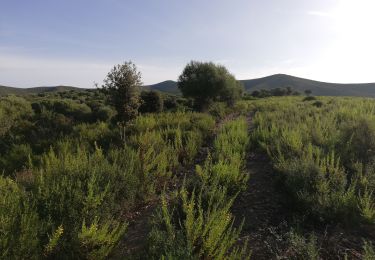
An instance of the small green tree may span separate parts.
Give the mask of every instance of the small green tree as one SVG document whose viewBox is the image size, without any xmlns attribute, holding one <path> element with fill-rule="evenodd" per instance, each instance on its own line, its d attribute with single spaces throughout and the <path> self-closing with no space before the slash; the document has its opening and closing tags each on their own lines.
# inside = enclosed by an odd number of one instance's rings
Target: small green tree
<svg viewBox="0 0 375 260">
<path fill-rule="evenodd" d="M 233 105 L 236 100 L 240 98 L 243 89 L 241 85 L 229 71 L 224 66 L 215 64 L 211 62 L 204 62 L 192 61 L 187 64 L 182 73 L 179 77 L 178 86 L 184 96 L 185 97 L 194 99 L 194 105 L 200 110 L 204 110 L 214 101 L 224 101 L 228 103 L 228 105 Z"/>
<path fill-rule="evenodd" d="M 118 114 L 118 120 L 122 122 L 127 122 L 135 118 L 138 114 L 138 109 L 141 104 L 140 93 L 140 88 L 142 84 L 141 77 L 141 73 L 137 69 L 136 65 L 130 61 L 114 66 L 113 68 L 108 74 L 104 80 L 104 84 L 102 85 L 102 89 L 105 93 L 109 95 L 112 103 L 116 109 Z"/>
<path fill-rule="evenodd" d="M 141 94 L 142 104 L 139 109 L 140 112 L 142 113 L 146 113 L 161 112 L 163 109 L 163 98 L 161 94 L 159 92 L 155 91 L 143 91 Z"/>
<path fill-rule="evenodd" d="M 312 94 L 312 91 L 309 89 L 305 90 L 304 93 L 308 96 Z"/>
</svg>

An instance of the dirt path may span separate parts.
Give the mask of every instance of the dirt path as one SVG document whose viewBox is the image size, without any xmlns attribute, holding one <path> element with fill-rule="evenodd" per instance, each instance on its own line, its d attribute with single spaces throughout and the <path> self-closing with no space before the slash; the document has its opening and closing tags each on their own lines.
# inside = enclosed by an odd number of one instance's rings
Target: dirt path
<svg viewBox="0 0 375 260">
<path fill-rule="evenodd" d="M 129 225 L 125 233 L 124 239 L 119 244 L 114 251 L 110 258 L 111 259 L 136 259 L 142 259 L 142 253 L 147 243 L 147 237 L 151 229 L 150 221 L 159 203 L 159 198 L 156 197 L 151 201 L 135 210 L 135 212 L 130 216 L 126 216 L 125 218 Z M 232 113 L 217 122 L 214 130 L 215 134 L 211 138 L 207 139 L 207 143 L 200 148 L 193 164 L 187 167 L 182 167 L 174 173 L 176 178 L 174 183 L 170 183 L 171 190 L 178 189 L 184 177 L 194 174 L 196 164 L 202 165 L 207 157 L 209 152 L 212 148 L 212 144 L 217 131 L 220 127 L 224 123 L 238 117 L 238 113 Z"/>
<path fill-rule="evenodd" d="M 160 198 L 157 195 L 153 200 L 135 210 L 130 216 L 126 216 L 125 218 L 129 225 L 125 233 L 124 239 L 119 244 L 110 259 L 124 259 L 124 255 L 128 259 L 143 259 L 142 254 L 147 244 L 148 235 L 151 230 L 150 222 L 160 202 Z M 182 167 L 176 172 L 174 181 L 168 184 L 167 190 L 172 191 L 180 187 L 185 176 L 188 176 L 194 173 L 195 165 L 198 164 L 203 164 L 205 159 L 207 156 L 210 149 L 206 146 L 201 147 L 196 157 L 194 164 L 188 168 Z"/>
<path fill-rule="evenodd" d="M 243 227 L 241 240 L 248 239 L 250 248 L 252 249 L 252 259 L 271 259 L 275 256 L 270 249 L 268 241 L 272 231 L 272 227 L 276 227 L 282 224 L 284 220 L 286 212 L 283 211 L 283 207 L 282 194 L 275 188 L 274 181 L 274 173 L 271 165 L 265 156 L 257 154 L 249 150 L 246 160 L 246 170 L 249 175 L 247 190 L 241 193 L 234 203 L 232 210 L 238 223 L 245 217 L 245 222 Z M 253 128 L 251 114 L 247 118 L 250 133 Z"/>
</svg>

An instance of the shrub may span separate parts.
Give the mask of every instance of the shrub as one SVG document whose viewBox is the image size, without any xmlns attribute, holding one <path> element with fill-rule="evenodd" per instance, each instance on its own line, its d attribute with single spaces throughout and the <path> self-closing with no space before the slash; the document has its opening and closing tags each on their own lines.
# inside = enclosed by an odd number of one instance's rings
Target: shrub
<svg viewBox="0 0 375 260">
<path fill-rule="evenodd" d="M 113 67 L 104 80 L 104 83 L 101 90 L 105 93 L 109 95 L 111 103 L 113 104 L 117 111 L 117 116 L 119 120 L 123 122 L 127 122 L 135 118 L 138 114 L 138 109 L 141 104 L 140 95 L 140 88 L 142 84 L 141 77 L 141 73 L 137 69 L 136 65 L 130 61 L 122 64 L 117 65 Z"/>
<path fill-rule="evenodd" d="M 38 259 L 42 254 L 42 244 L 38 237 L 43 234 L 44 228 L 43 224 L 40 221 L 33 203 L 25 192 L 13 180 L 6 178 L 0 176 L 0 259 Z"/>
<path fill-rule="evenodd" d="M 209 157 L 206 161 L 204 167 L 197 166 L 196 171 L 198 175 L 204 183 L 217 183 L 217 184 L 227 188 L 230 194 L 235 194 L 240 190 L 244 189 L 246 186 L 248 178 L 248 174 L 243 172 L 244 161 L 249 139 L 247 129 L 247 124 L 244 118 L 241 118 L 236 120 L 230 121 L 222 125 L 214 142 L 213 160 Z"/>
<path fill-rule="evenodd" d="M 222 119 L 226 116 L 228 110 L 225 104 L 226 103 L 219 102 L 215 102 L 211 104 L 208 109 L 208 113 L 215 117 L 215 118 Z"/>
<path fill-rule="evenodd" d="M 312 96 L 307 96 L 302 100 L 305 101 L 311 101 L 316 100 L 316 97 Z"/>
<path fill-rule="evenodd" d="M 223 66 L 215 64 L 211 62 L 203 62 L 191 61 L 184 69 L 178 80 L 178 86 L 184 97 L 193 98 L 195 107 L 200 110 L 205 110 L 212 101 L 222 101 L 226 102 L 230 105 L 234 105 L 235 101 L 239 99 L 242 93 L 242 86 L 228 70 Z"/>
<path fill-rule="evenodd" d="M 92 154 L 80 148 L 73 148 L 69 142 L 59 143 L 59 148 L 57 154 L 52 150 L 42 157 L 42 164 L 39 169 L 35 170 L 35 183 L 34 198 L 38 214 L 45 224 L 49 234 L 54 234 L 60 225 L 63 230 L 56 243 L 49 252 L 49 257 L 60 256 L 71 257 L 75 255 L 85 257 L 98 251 L 108 252 L 107 247 L 116 243 L 113 238 L 118 238 L 126 225 L 118 220 L 122 210 L 121 205 L 125 201 L 130 202 L 138 188 L 133 186 L 132 175 L 133 171 L 132 167 L 134 158 L 128 156 L 126 164 L 129 168 L 120 167 L 116 164 L 110 162 L 103 155 L 99 148 Z M 91 237 L 83 236 L 79 239 L 79 233 L 82 228 L 83 223 L 96 223 L 98 235 L 103 240 L 91 242 L 97 244 L 91 248 L 84 245 L 85 241 Z M 100 222 L 96 222 L 95 218 L 100 218 Z M 91 238 L 95 239 L 96 234 L 94 233 Z"/>
<path fill-rule="evenodd" d="M 88 105 L 79 103 L 73 100 L 69 99 L 43 99 L 38 106 L 41 107 L 36 110 L 40 113 L 43 112 L 43 108 L 65 116 L 73 120 L 86 122 L 90 121 L 92 113 L 91 109 Z M 37 106 L 34 102 L 34 109 Z"/>
<path fill-rule="evenodd" d="M 375 201 L 373 197 L 373 193 L 371 190 L 371 192 L 366 189 L 363 193 L 364 194 L 360 194 L 358 200 L 358 206 L 362 216 L 365 221 L 369 223 L 375 223 Z"/>
<path fill-rule="evenodd" d="M 363 118 L 363 119 L 360 118 L 345 127 L 342 132 L 342 146 L 344 153 L 345 159 L 350 160 L 353 162 L 360 161 L 366 164 L 371 162 L 375 155 L 375 122 L 372 120 Z"/>
<path fill-rule="evenodd" d="M 153 91 L 143 91 L 141 94 L 142 103 L 139 109 L 140 113 L 154 113 L 161 112 L 163 109 L 163 100 L 162 96 L 159 92 Z"/>
<path fill-rule="evenodd" d="M 315 101 L 312 105 L 316 107 L 320 107 L 319 108 L 323 106 L 323 102 L 319 101 Z"/>
<path fill-rule="evenodd" d="M 161 188 L 170 177 L 172 173 L 172 169 L 178 165 L 178 154 L 171 143 L 164 140 L 160 132 L 154 131 L 149 131 L 132 137 L 130 142 L 137 150 L 137 154 L 140 165 L 139 177 L 143 187 L 141 194 L 145 196 L 155 191 L 155 188 Z"/>
<path fill-rule="evenodd" d="M 254 129 L 251 135 L 251 139 L 256 146 L 268 154 L 274 167 L 279 173 L 281 183 L 294 200 L 295 209 L 303 210 L 305 215 L 312 216 L 321 221 L 339 221 L 353 224 L 361 220 L 366 222 L 371 221 L 374 201 L 369 192 L 375 187 L 375 177 L 373 163 L 375 146 L 373 141 L 375 132 L 373 112 L 375 107 L 372 101 L 365 99 L 357 100 L 342 98 L 329 99 L 321 109 L 317 109 L 312 106 L 306 106 L 297 98 L 290 97 L 280 100 L 270 98 L 264 102 L 255 104 L 258 111 L 254 117 Z"/>
<path fill-rule="evenodd" d="M 73 127 L 72 136 L 78 140 L 79 140 L 81 144 L 85 144 L 86 147 L 90 147 L 94 148 L 95 143 L 98 147 L 108 148 L 113 140 L 117 140 L 114 132 L 110 129 L 108 124 L 103 122 L 98 122 L 93 124 L 89 124 L 85 123 L 79 124 Z"/>
<path fill-rule="evenodd" d="M 317 237 L 313 234 L 309 234 L 311 235 L 307 238 L 306 238 L 297 233 L 293 230 L 292 230 L 287 233 L 287 238 L 289 258 L 296 259 L 306 259 L 315 260 L 320 259 L 319 252 L 320 251 L 319 247 L 317 243 Z"/>
<path fill-rule="evenodd" d="M 33 114 L 32 108 L 29 102 L 22 98 L 13 96 L 6 97 L 0 98 L 0 137 L 5 136 L 12 127 L 22 120 L 30 118 Z"/>
<path fill-rule="evenodd" d="M 194 191 L 189 195 L 184 186 L 178 193 L 177 198 L 181 204 L 174 209 L 169 207 L 165 196 L 162 197 L 162 205 L 156 220 L 156 225 L 150 235 L 150 255 L 156 257 L 178 258 L 224 259 L 245 259 L 249 257 L 249 253 L 246 246 L 241 249 L 235 245 L 241 231 L 241 227 L 237 229 L 233 227 L 233 218 L 229 210 L 233 202 L 233 199 L 227 200 L 224 188 L 211 193 L 206 204 L 202 199 L 202 191 L 197 195 Z"/>
<path fill-rule="evenodd" d="M 363 258 L 361 259 L 366 260 L 370 260 L 375 259 L 375 250 L 371 242 L 365 241 L 364 242 L 363 249 L 364 253 L 363 251 Z"/>
<path fill-rule="evenodd" d="M 32 155 L 32 150 L 29 144 L 22 144 L 20 145 L 13 145 L 8 152 L 2 157 L 0 157 L 0 169 L 5 171 L 9 175 L 14 173 L 15 172 L 20 170 L 24 167 L 25 167 Z"/>
<path fill-rule="evenodd" d="M 94 113 L 94 118 L 99 121 L 107 122 L 111 120 L 114 117 L 116 113 L 111 107 L 107 106 L 100 106 Z"/>
</svg>

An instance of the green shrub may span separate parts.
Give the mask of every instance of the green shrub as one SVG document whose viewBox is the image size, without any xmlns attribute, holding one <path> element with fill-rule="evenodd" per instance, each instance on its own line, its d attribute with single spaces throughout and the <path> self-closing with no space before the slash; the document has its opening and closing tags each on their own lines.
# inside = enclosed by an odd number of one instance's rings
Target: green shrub
<svg viewBox="0 0 375 260">
<path fill-rule="evenodd" d="M 240 118 L 232 121 L 229 121 L 222 125 L 214 142 L 213 157 L 213 161 L 209 156 L 203 168 L 199 164 L 196 168 L 197 174 L 204 183 L 217 183 L 217 184 L 227 188 L 230 194 L 235 194 L 240 190 L 245 189 L 248 178 L 248 174 L 243 172 L 246 149 L 247 149 L 249 140 L 247 128 L 247 124 L 244 118 Z"/>
<path fill-rule="evenodd" d="M 360 194 L 358 200 L 358 206 L 362 216 L 365 221 L 369 223 L 375 223 L 375 202 L 372 190 L 371 193 L 368 189 L 364 189 L 366 190 L 362 193 L 364 194 Z"/>
<path fill-rule="evenodd" d="M 159 92 L 153 91 L 144 91 L 141 93 L 141 97 L 142 103 L 139 109 L 140 113 L 154 113 L 161 112 L 163 109 L 163 100 L 162 96 Z"/>
<path fill-rule="evenodd" d="M 98 218 L 95 218 L 91 224 L 87 227 L 84 219 L 81 230 L 78 234 L 78 238 L 80 242 L 80 246 L 82 253 L 86 258 L 91 259 L 107 259 L 107 256 L 111 253 L 113 249 L 117 244 L 124 232 L 125 232 L 126 226 L 118 223 L 109 221 L 101 225 L 100 226 Z"/>
<path fill-rule="evenodd" d="M 274 167 L 279 173 L 285 189 L 294 199 L 294 205 L 308 215 L 312 215 L 318 219 L 328 221 L 340 221 L 354 224 L 360 219 L 371 219 L 373 198 L 362 192 L 367 188 L 371 191 L 375 186 L 375 173 L 373 165 L 375 147 L 373 141 L 375 133 L 374 102 L 368 99 L 342 98 L 329 99 L 321 96 L 325 106 L 318 109 L 313 106 L 306 106 L 297 98 L 290 97 L 281 99 L 270 98 L 261 102 L 251 101 L 258 111 L 254 117 L 254 129 L 251 135 L 253 147 L 261 149 L 268 154 Z"/>
<path fill-rule="evenodd" d="M 75 255 L 81 255 L 86 257 L 95 252 L 104 250 L 116 242 L 114 234 L 124 230 L 125 225 L 118 220 L 122 211 L 121 205 L 126 201 L 130 203 L 138 187 L 132 187 L 133 169 L 121 167 L 108 161 L 103 155 L 102 151 L 98 149 L 92 154 L 78 147 L 74 148 L 70 143 L 64 142 L 59 145 L 57 154 L 52 150 L 43 156 L 40 168 L 34 172 L 35 176 L 35 183 L 34 198 L 38 214 L 45 223 L 49 234 L 54 234 L 60 225 L 63 231 L 55 245 L 52 244 L 53 252 L 49 252 L 50 256 L 60 256 L 71 257 Z M 83 222 L 96 224 L 103 243 L 98 242 L 92 249 L 82 248 L 78 233 Z M 131 167 L 134 163 L 135 157 L 127 157 L 126 165 Z M 112 225 L 108 226 L 108 221 L 115 218 Z M 101 222 L 95 222 L 95 218 L 100 218 Z"/>
<path fill-rule="evenodd" d="M 183 142 L 182 148 L 183 150 L 182 158 L 182 162 L 186 165 L 192 164 L 199 150 L 203 143 L 203 137 L 201 132 L 193 131 L 188 131 L 184 133 L 184 134 L 182 142 Z"/>
<path fill-rule="evenodd" d="M 0 176 L 0 259 L 39 259 L 42 254 L 42 243 L 38 238 L 45 232 L 43 222 L 40 221 L 32 200 L 28 196 L 13 180 L 6 178 Z"/>
<path fill-rule="evenodd" d="M 27 119 L 33 116 L 33 111 L 30 103 L 23 98 L 14 96 L 9 96 L 7 97 L 0 98 L 0 137 L 4 136 L 6 133 L 20 121 L 24 119 Z"/>
<path fill-rule="evenodd" d="M 375 259 L 375 250 L 371 242 L 365 241 L 364 240 L 363 250 L 363 252 L 364 250 L 362 259 L 365 260 L 371 260 Z"/>
<path fill-rule="evenodd" d="M 73 127 L 72 136 L 78 140 L 82 143 L 86 144 L 86 147 L 93 147 L 96 143 L 99 147 L 108 148 L 114 140 L 118 140 L 118 136 L 115 136 L 113 131 L 107 123 L 101 122 L 96 123 L 92 124 L 85 123 L 79 124 Z"/>
<path fill-rule="evenodd" d="M 305 101 L 311 101 L 316 100 L 316 97 L 312 96 L 307 96 L 302 100 Z"/>
<path fill-rule="evenodd" d="M 216 118 L 222 119 L 227 115 L 228 111 L 228 109 L 227 105 L 223 102 L 213 102 L 208 108 L 208 113 L 215 117 Z"/>
<path fill-rule="evenodd" d="M 202 199 L 202 191 L 197 195 L 194 191 L 189 195 L 184 186 L 178 193 L 177 198 L 180 202 L 175 209 L 169 207 L 165 196 L 162 197 L 162 205 L 156 221 L 156 225 L 150 235 L 150 252 L 151 256 L 156 257 L 194 259 L 198 258 L 203 259 L 247 259 L 249 255 L 246 245 L 241 249 L 236 244 L 238 238 L 242 227 L 237 229 L 233 227 L 233 217 L 229 211 L 234 199 L 227 200 L 225 189 L 217 189 L 215 193 L 211 193 L 206 204 Z"/>
<path fill-rule="evenodd" d="M 99 121 L 107 122 L 111 120 L 115 115 L 116 113 L 111 107 L 107 106 L 101 106 L 95 111 L 94 112 L 94 118 Z"/>
<path fill-rule="evenodd" d="M 161 133 L 156 131 L 149 131 L 132 137 L 130 142 L 137 150 L 137 154 L 140 166 L 139 174 L 140 182 L 144 185 L 141 194 L 147 195 L 151 192 L 154 192 L 155 188 L 159 188 L 163 187 L 166 181 L 171 177 L 172 171 L 178 164 L 178 154 L 175 150 L 174 145 L 164 140 Z"/>
<path fill-rule="evenodd" d="M 13 145 L 8 152 L 2 157 L 0 157 L 0 171 L 3 170 L 8 174 L 12 174 L 16 171 L 20 170 L 27 165 L 29 159 L 32 154 L 32 150 L 29 144 L 21 144 L 19 145 Z"/>
<path fill-rule="evenodd" d="M 353 162 L 360 161 L 366 164 L 370 162 L 375 156 L 375 121 L 371 119 L 367 118 L 359 118 L 353 122 L 348 124 L 343 128 L 342 141 L 342 147 L 344 152 L 345 159 L 350 160 Z"/>
<path fill-rule="evenodd" d="M 320 107 L 319 108 L 323 106 L 323 102 L 319 101 L 315 101 L 312 105 L 316 107 Z"/>
<path fill-rule="evenodd" d="M 313 234 L 310 235 L 308 239 L 305 238 L 292 230 L 287 234 L 288 238 L 289 247 L 288 250 L 290 255 L 293 255 L 289 257 L 295 259 L 305 259 L 316 260 L 320 259 L 319 254 L 319 248 L 317 242 L 317 237 Z"/>
</svg>

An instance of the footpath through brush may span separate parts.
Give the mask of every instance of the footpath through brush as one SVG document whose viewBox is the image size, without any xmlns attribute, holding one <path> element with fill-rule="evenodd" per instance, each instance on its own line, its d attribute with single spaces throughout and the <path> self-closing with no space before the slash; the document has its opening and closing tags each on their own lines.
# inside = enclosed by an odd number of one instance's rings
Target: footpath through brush
<svg viewBox="0 0 375 260">
<path fill-rule="evenodd" d="M 150 221 L 157 207 L 160 203 L 160 198 L 156 196 L 146 204 L 140 206 L 133 212 L 124 217 L 124 221 L 129 223 L 123 239 L 116 248 L 116 250 L 111 255 L 110 259 L 127 259 L 142 258 L 142 252 L 144 252 L 147 241 L 148 235 L 151 230 Z M 218 129 L 226 122 L 233 120 L 240 115 L 237 113 L 231 113 L 216 123 L 213 136 L 207 140 L 204 145 L 200 148 L 193 164 L 186 167 L 181 167 L 178 171 L 174 173 L 176 177 L 175 181 L 169 184 L 167 188 L 167 192 L 176 190 L 180 187 L 185 176 L 188 177 L 195 173 L 195 165 L 203 165 L 208 155 L 212 149 L 213 140 L 214 140 Z"/>
<path fill-rule="evenodd" d="M 249 174 L 249 178 L 246 190 L 240 193 L 235 202 L 232 209 L 232 213 L 236 216 L 236 222 L 240 223 L 244 217 L 245 219 L 242 234 L 241 241 L 248 239 L 250 247 L 252 251 L 252 259 L 271 259 L 274 257 L 269 240 L 272 236 L 272 230 L 282 225 L 286 217 L 286 213 L 283 209 L 283 196 L 275 187 L 274 183 L 275 181 L 273 169 L 266 156 L 258 154 L 250 150 L 247 154 L 245 171 Z M 252 119 L 253 114 L 249 114 L 247 118 L 249 133 L 250 134 L 253 128 Z"/>
</svg>

